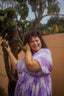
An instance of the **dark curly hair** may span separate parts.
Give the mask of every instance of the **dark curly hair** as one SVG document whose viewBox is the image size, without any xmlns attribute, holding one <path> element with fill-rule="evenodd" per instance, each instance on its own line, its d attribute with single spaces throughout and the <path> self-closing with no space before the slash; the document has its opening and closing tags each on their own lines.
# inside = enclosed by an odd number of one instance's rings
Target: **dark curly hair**
<svg viewBox="0 0 64 96">
<path fill-rule="evenodd" d="M 33 36 L 35 37 L 39 37 L 40 41 L 41 39 L 42 48 L 47 48 L 47 47 L 43 39 L 42 40 L 42 36 L 41 32 L 40 32 L 36 30 L 33 31 L 33 30 L 26 32 L 24 36 L 23 45 L 26 45 L 27 42 L 29 44 L 30 41 Z"/>
</svg>

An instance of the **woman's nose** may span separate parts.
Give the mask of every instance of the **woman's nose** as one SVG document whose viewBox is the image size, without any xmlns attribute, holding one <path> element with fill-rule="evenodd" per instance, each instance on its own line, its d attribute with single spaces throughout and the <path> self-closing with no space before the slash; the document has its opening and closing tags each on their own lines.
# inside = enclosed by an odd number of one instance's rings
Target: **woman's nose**
<svg viewBox="0 0 64 96">
<path fill-rule="evenodd" d="M 34 40 L 34 44 L 37 44 L 36 40 L 35 42 Z"/>
</svg>

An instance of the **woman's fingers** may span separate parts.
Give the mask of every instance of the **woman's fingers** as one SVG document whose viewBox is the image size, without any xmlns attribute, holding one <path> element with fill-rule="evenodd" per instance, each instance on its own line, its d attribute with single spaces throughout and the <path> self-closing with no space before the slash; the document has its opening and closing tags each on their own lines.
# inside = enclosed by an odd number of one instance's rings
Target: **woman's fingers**
<svg viewBox="0 0 64 96">
<path fill-rule="evenodd" d="M 28 43 L 26 45 L 26 50 L 30 50 L 30 47 Z"/>
<path fill-rule="evenodd" d="M 31 50 L 31 49 L 28 43 L 26 45 L 21 48 L 25 53 L 27 50 Z"/>
<path fill-rule="evenodd" d="M 9 46 L 9 44 L 7 48 L 6 46 L 4 47 L 7 52 L 11 51 Z"/>
</svg>

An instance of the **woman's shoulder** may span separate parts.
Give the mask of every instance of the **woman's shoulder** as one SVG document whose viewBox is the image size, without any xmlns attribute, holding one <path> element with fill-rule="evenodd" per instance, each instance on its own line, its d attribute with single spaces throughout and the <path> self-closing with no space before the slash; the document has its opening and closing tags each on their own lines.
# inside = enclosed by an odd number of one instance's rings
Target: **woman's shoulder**
<svg viewBox="0 0 64 96">
<path fill-rule="evenodd" d="M 40 48 L 40 53 L 47 53 L 51 54 L 51 50 L 47 48 L 42 48 L 41 50 Z"/>
<path fill-rule="evenodd" d="M 47 48 L 43 48 L 39 50 L 42 51 L 51 52 L 51 50 Z"/>
<path fill-rule="evenodd" d="M 36 52 L 33 56 L 40 55 L 41 54 L 45 54 L 43 53 L 47 54 L 45 53 L 51 54 L 51 53 L 50 49 L 46 48 L 41 48 L 40 50 Z"/>
</svg>

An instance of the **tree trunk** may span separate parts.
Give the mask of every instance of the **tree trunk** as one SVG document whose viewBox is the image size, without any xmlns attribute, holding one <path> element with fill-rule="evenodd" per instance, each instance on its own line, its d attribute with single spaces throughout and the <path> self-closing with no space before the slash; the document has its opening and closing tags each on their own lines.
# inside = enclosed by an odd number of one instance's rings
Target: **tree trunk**
<svg viewBox="0 0 64 96">
<path fill-rule="evenodd" d="M 14 96 L 15 85 L 16 86 L 17 80 L 18 79 L 17 71 L 13 67 L 10 61 L 9 63 L 8 55 L 5 49 L 4 48 L 3 46 L 4 62 L 5 62 L 5 69 L 6 69 L 6 72 L 9 80 L 9 84 L 8 84 L 8 96 Z M 9 45 L 11 47 L 11 50 L 14 55 L 16 57 L 16 59 L 18 59 L 18 50 L 17 50 L 17 47 L 18 47 L 18 38 L 17 38 L 17 30 L 16 29 L 14 29 L 11 31 L 11 34 L 9 36 L 11 36 L 12 38 L 10 39 L 10 41 L 9 41 Z M 13 33 L 13 34 L 12 34 Z"/>
<path fill-rule="evenodd" d="M 18 37 L 17 32 L 17 30 L 16 29 L 12 30 L 13 32 L 12 31 L 13 35 L 13 36 L 9 43 L 11 48 L 12 53 L 13 53 L 17 60 L 18 58 L 18 49 L 17 51 L 18 44 L 18 40 L 17 35 Z M 15 80 L 11 80 L 12 78 L 8 81 L 10 81 L 9 84 L 8 88 L 9 94 L 9 96 L 14 96 L 14 89 L 15 91 L 16 82 L 18 78 L 17 72 L 13 67 L 11 64 L 11 72 L 12 76 L 16 79 Z"/>
<path fill-rule="evenodd" d="M 37 29 L 38 26 L 40 22 L 43 17 L 42 16 L 34 20 L 33 24 L 30 29 L 31 30 L 32 29 L 33 30 Z"/>
</svg>

